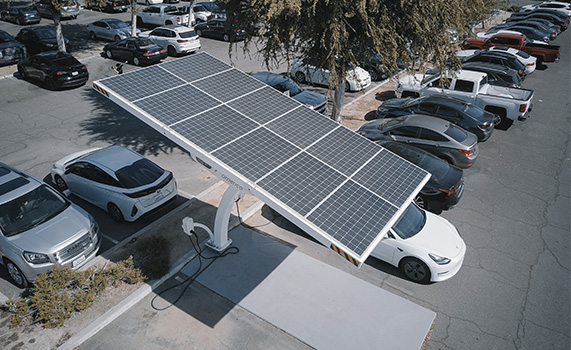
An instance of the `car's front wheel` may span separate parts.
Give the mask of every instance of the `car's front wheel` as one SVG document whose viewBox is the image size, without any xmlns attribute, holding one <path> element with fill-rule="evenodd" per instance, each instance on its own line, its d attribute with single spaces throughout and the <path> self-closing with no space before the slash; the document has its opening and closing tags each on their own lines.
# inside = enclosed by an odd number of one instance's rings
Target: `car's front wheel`
<svg viewBox="0 0 571 350">
<path fill-rule="evenodd" d="M 62 192 L 68 188 L 66 183 L 61 176 L 57 175 L 59 176 L 55 176 L 55 184 L 58 189 L 58 190 L 62 191 Z"/>
<path fill-rule="evenodd" d="M 108 208 L 108 212 L 114 221 L 118 222 L 120 223 L 124 221 L 124 217 L 120 209 L 113 203 L 109 203 L 107 207 Z"/>
<path fill-rule="evenodd" d="M 96 34 L 94 33 L 96 32 L 91 31 L 89 34 L 91 40 L 96 40 L 97 38 Z"/>
<path fill-rule="evenodd" d="M 134 58 L 133 56 L 133 64 L 137 66 L 139 66 L 141 63 L 139 58 L 135 56 Z"/>
<path fill-rule="evenodd" d="M 400 265 L 401 270 L 406 276 L 408 278 L 413 281 L 421 284 L 425 284 L 429 282 L 431 277 L 430 271 L 428 267 L 425 263 L 420 260 L 416 258 L 409 257 L 403 260 Z"/>
<path fill-rule="evenodd" d="M 167 49 L 167 54 L 172 57 L 174 57 L 178 54 L 177 53 L 176 49 L 172 46 L 168 46 Z"/>
<path fill-rule="evenodd" d="M 198 36 L 201 37 L 202 35 L 202 31 L 200 29 L 196 29 L 195 31 Z"/>
<path fill-rule="evenodd" d="M 223 39 L 225 42 L 229 42 L 230 40 L 230 36 L 228 34 L 224 34 Z"/>
<path fill-rule="evenodd" d="M 23 67 L 19 66 L 18 67 L 17 69 L 19 74 L 21 78 L 26 79 L 25 70 L 24 71 Z"/>
<path fill-rule="evenodd" d="M 296 72 L 294 76 L 296 81 L 299 83 L 305 83 L 306 80 L 305 75 L 303 72 L 299 71 L 297 72 Z"/>
<path fill-rule="evenodd" d="M 16 264 L 9 260 L 5 260 L 5 265 L 11 278 L 16 286 L 20 288 L 26 288 L 29 284 L 29 282 Z"/>
<path fill-rule="evenodd" d="M 111 50 L 107 50 L 106 49 L 105 54 L 108 58 L 113 58 L 113 55 Z"/>
</svg>

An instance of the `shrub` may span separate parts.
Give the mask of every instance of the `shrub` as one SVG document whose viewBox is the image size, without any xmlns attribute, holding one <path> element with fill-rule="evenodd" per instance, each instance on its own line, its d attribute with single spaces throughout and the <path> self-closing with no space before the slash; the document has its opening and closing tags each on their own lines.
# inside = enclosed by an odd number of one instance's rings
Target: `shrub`
<svg viewBox="0 0 571 350">
<path fill-rule="evenodd" d="M 35 280 L 28 296 L 19 298 L 14 300 L 10 299 L 5 303 L 9 311 L 13 314 L 10 327 L 18 326 L 24 319 L 29 319 L 34 323 L 40 323 L 47 328 L 54 328 L 60 326 L 76 312 L 83 311 L 92 305 L 98 295 L 105 290 L 108 286 L 123 283 L 133 284 L 144 280 L 145 278 L 140 269 L 134 267 L 132 256 L 128 259 L 101 270 L 93 268 L 82 271 L 73 271 L 70 266 L 56 265 L 51 271 L 40 274 Z"/>
</svg>

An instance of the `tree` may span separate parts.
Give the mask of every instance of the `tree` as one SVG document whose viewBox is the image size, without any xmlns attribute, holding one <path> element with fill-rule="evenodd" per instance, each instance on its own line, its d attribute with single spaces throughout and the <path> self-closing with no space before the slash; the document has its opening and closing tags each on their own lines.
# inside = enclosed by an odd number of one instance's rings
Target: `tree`
<svg viewBox="0 0 571 350">
<path fill-rule="evenodd" d="M 400 61 L 407 66 L 429 62 L 442 69 L 447 66 L 458 67 L 460 63 L 454 54 L 457 45 L 450 39 L 457 33 L 461 37 L 468 33 L 469 23 L 486 15 L 488 6 L 485 0 L 279 0 L 224 0 L 222 7 L 227 10 L 228 25 L 234 28 L 244 28 L 247 33 L 244 44 L 244 52 L 248 54 L 250 43 L 254 43 L 258 51 L 264 58 L 264 64 L 269 70 L 286 60 L 289 68 L 292 57 L 298 56 L 330 71 L 329 85 L 335 92 L 333 119 L 340 120 L 345 75 L 354 64 L 363 65 L 375 54 L 379 55 L 384 68 L 390 70 L 397 69 L 396 61 Z"/>
</svg>

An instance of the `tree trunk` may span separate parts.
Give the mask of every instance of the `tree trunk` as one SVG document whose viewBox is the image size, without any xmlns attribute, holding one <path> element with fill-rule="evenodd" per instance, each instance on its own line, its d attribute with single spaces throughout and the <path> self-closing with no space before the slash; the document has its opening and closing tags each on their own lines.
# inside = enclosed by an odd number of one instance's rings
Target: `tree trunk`
<svg viewBox="0 0 571 350">
<path fill-rule="evenodd" d="M 63 34 L 62 32 L 61 19 L 61 14 L 59 10 L 57 10 L 52 12 L 53 19 L 56 29 L 56 35 L 58 46 L 58 50 L 62 52 L 66 52 L 66 47 Z"/>
<path fill-rule="evenodd" d="M 341 114 L 344 102 L 345 89 L 345 85 L 346 83 L 343 79 L 336 87 L 334 91 L 334 94 L 333 109 L 331 117 L 334 121 L 339 122 L 341 121 Z"/>
<path fill-rule="evenodd" d="M 137 0 L 130 0 L 130 4 L 131 4 L 130 8 L 131 22 L 131 37 L 136 37 L 137 35 L 136 33 L 137 29 L 136 10 L 135 5 L 135 1 Z"/>
</svg>

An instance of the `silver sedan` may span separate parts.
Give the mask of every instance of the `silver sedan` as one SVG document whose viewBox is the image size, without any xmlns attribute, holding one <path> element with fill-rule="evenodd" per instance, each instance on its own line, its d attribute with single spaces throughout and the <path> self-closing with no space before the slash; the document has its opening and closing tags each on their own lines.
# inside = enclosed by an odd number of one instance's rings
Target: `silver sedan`
<svg viewBox="0 0 571 350">
<path fill-rule="evenodd" d="M 91 40 L 103 39 L 113 41 L 118 41 L 130 37 L 132 29 L 130 25 L 123 21 L 116 19 L 103 19 L 91 23 L 87 25 L 87 27 Z M 137 36 L 140 32 L 137 28 L 136 32 Z"/>
</svg>

